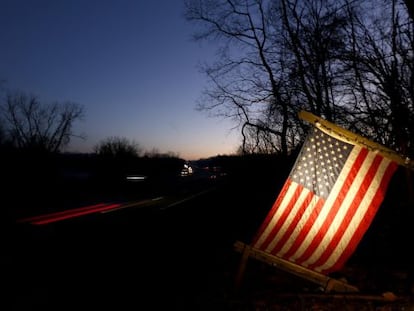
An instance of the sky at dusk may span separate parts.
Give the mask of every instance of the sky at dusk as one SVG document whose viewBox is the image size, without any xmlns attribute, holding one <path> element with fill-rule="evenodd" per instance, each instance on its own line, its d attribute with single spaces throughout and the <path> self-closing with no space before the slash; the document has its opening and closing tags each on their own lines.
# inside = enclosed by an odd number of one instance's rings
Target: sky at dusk
<svg viewBox="0 0 414 311">
<path fill-rule="evenodd" d="M 206 112 L 196 111 L 196 103 L 207 84 L 206 78 L 198 71 L 197 64 L 214 58 L 215 48 L 206 42 L 202 43 L 192 41 L 193 26 L 183 18 L 184 0 L 0 0 L 0 77 L 4 89 L 35 95 L 43 102 L 76 102 L 85 108 L 84 120 L 74 123 L 74 132 L 86 134 L 86 140 L 72 139 L 68 151 L 81 152 L 92 152 L 94 146 L 103 139 L 113 136 L 123 137 L 135 142 L 146 151 L 173 152 L 188 160 L 234 153 L 239 145 L 239 136 L 231 121 L 208 117 Z"/>
</svg>

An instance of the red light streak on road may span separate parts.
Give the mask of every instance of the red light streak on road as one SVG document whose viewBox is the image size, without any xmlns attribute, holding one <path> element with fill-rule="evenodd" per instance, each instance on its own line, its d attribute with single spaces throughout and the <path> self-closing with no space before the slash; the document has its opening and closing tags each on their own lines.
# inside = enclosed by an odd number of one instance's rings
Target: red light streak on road
<svg viewBox="0 0 414 311">
<path fill-rule="evenodd" d="M 120 204 L 115 204 L 101 203 L 99 204 L 77 208 L 58 212 L 41 215 L 22 219 L 17 222 L 24 223 L 28 222 L 35 225 L 41 225 L 67 219 L 85 215 L 88 214 L 100 212 L 116 208 L 122 205 Z"/>
</svg>

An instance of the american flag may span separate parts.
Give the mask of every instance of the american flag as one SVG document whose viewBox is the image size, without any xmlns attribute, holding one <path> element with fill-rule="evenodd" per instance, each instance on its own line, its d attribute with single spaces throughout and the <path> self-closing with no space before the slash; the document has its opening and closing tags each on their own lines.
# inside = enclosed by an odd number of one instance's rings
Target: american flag
<svg viewBox="0 0 414 311">
<path fill-rule="evenodd" d="M 279 257 L 324 274 L 339 270 L 352 254 L 370 225 L 383 199 L 390 180 L 399 164 L 377 153 L 357 144 L 352 144 L 329 135 L 314 126 L 306 139 L 294 166 L 271 209 L 259 229 L 253 241 L 252 246 L 270 254 Z"/>
</svg>

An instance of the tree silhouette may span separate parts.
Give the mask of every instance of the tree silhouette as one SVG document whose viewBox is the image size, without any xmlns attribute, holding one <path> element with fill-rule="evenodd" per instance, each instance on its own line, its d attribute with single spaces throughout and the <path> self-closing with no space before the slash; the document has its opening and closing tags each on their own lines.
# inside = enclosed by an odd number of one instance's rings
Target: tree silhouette
<svg viewBox="0 0 414 311">
<path fill-rule="evenodd" d="M 69 143 L 72 137 L 83 137 L 73 133 L 73 123 L 83 118 L 83 106 L 72 102 L 65 102 L 63 103 L 55 102 L 48 104 L 43 103 L 35 96 L 31 95 L 29 96 L 22 92 L 8 93 L 5 100 L 0 107 L 1 116 L 4 136 L 4 141 L 10 144 L 15 148 L 21 149 L 29 151 L 58 152 Z"/>
<path fill-rule="evenodd" d="M 242 152 L 247 153 L 289 153 L 302 143 L 307 124 L 298 119 L 298 112 L 303 109 L 311 112 L 409 156 L 414 155 L 413 65 L 414 27 L 404 2 L 394 0 L 385 2 L 380 0 L 361 1 L 347 0 L 259 0 L 211 1 L 186 0 L 185 17 L 195 25 L 194 37 L 196 41 L 214 42 L 218 44 L 217 60 L 201 65 L 201 71 L 210 79 L 196 107 L 202 111 L 207 111 L 210 115 L 232 119 L 243 136 Z"/>
<path fill-rule="evenodd" d="M 94 151 L 100 156 L 111 158 L 131 158 L 140 156 L 141 152 L 142 152 L 140 147 L 138 143 L 131 141 L 126 138 L 117 136 L 112 136 L 102 140 L 96 145 L 94 147 Z"/>
</svg>

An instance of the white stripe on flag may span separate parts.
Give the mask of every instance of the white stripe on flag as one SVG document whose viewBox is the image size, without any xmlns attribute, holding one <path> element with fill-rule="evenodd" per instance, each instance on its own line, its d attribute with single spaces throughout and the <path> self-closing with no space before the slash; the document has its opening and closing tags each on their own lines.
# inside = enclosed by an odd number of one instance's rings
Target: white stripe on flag
<svg viewBox="0 0 414 311">
<path fill-rule="evenodd" d="M 308 230 L 310 229 L 305 226 L 306 223 L 309 219 L 311 214 L 313 213 L 316 206 L 320 199 L 316 196 L 312 196 L 312 197 L 305 210 L 295 229 L 293 231 L 290 237 L 278 253 L 278 255 L 282 257 L 286 254 L 293 245 L 294 242 L 298 239 L 299 235 L 305 233 L 303 232 Z"/>
<path fill-rule="evenodd" d="M 285 221 L 280 228 L 279 228 L 277 233 L 271 242 L 264 251 L 268 252 L 272 252 L 272 251 L 276 244 L 282 237 L 283 235 L 288 234 L 289 234 L 288 230 L 287 230 L 290 225 L 294 219 L 294 218 L 298 216 L 298 213 L 300 209 L 303 205 L 303 203 L 305 199 L 310 192 L 308 189 L 304 188 L 301 192 L 294 205 L 291 211 Z M 297 188 L 297 184 L 293 182 L 292 181 L 291 188 Z M 303 219 L 303 214 L 302 217 Z"/>
<path fill-rule="evenodd" d="M 282 201 L 278 207 L 277 208 L 271 220 L 261 235 L 259 239 L 255 244 L 254 247 L 259 248 L 261 248 L 263 244 L 268 237 L 275 226 L 275 225 L 282 215 L 290 201 L 291 201 L 293 197 L 297 187 L 297 186 L 296 182 L 295 184 L 292 188 L 292 185 L 289 187 Z"/>
</svg>

